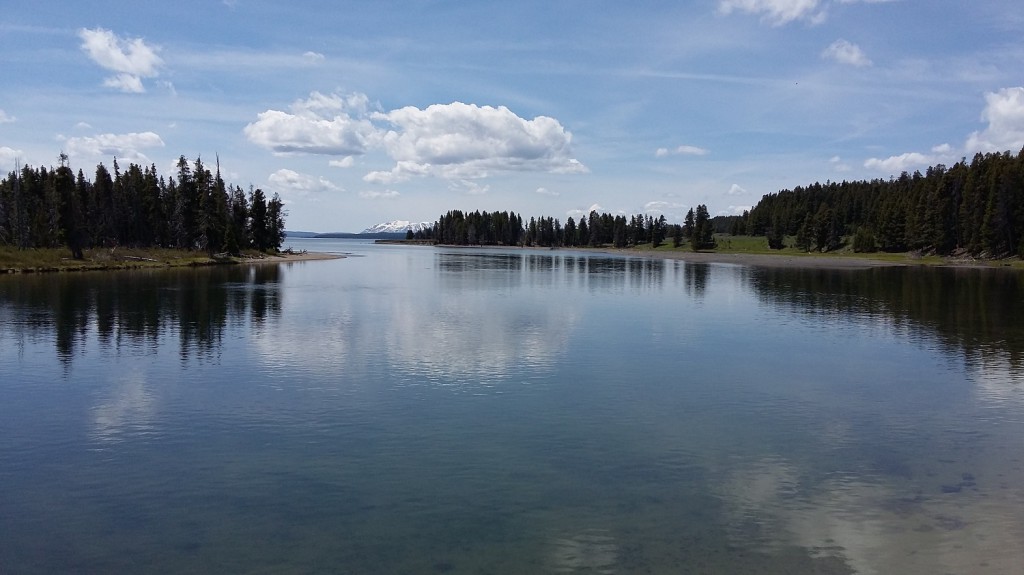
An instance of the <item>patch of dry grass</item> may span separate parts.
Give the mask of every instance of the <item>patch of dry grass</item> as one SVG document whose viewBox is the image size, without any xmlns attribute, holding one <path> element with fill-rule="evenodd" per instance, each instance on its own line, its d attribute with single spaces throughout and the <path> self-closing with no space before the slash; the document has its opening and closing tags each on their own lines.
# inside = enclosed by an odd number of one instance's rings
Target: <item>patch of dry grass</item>
<svg viewBox="0 0 1024 575">
<path fill-rule="evenodd" d="M 24 272 L 74 271 L 158 267 L 168 267 L 198 265 L 209 265 L 219 263 L 236 263 L 239 259 L 228 257 L 211 257 L 205 253 L 185 250 L 158 248 L 97 248 L 84 250 L 83 259 L 77 260 L 72 258 L 69 250 L 53 248 L 36 248 L 23 250 L 8 246 L 0 247 L 0 272 L 16 273 Z"/>
</svg>

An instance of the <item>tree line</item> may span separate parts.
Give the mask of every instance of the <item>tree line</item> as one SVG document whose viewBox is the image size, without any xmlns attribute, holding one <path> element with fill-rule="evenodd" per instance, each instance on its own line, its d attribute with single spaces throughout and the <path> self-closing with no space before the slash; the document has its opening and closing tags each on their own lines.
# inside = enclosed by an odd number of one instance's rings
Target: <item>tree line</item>
<svg viewBox="0 0 1024 575">
<path fill-rule="evenodd" d="M 452 210 L 440 216 L 433 226 L 418 232 L 409 232 L 408 239 L 427 240 L 450 245 L 486 245 L 564 247 L 589 247 L 610 246 L 621 248 L 650 244 L 656 248 L 670 241 L 675 248 L 688 241 L 694 250 L 714 248 L 714 225 L 705 204 L 689 211 L 683 224 L 669 224 L 663 215 L 656 218 L 650 215 L 638 214 L 629 217 L 593 211 L 578 221 L 569 216 L 563 224 L 559 219 L 545 216 L 530 218 L 528 222 L 514 212 L 499 211 L 489 212 Z"/>
<path fill-rule="evenodd" d="M 710 217 L 704 204 L 689 211 L 682 225 L 669 223 L 662 217 L 639 214 L 630 217 L 593 212 L 577 221 L 570 217 L 563 223 L 552 217 L 532 217 L 527 222 L 513 212 L 447 212 L 429 229 L 415 237 L 456 245 L 517 245 L 558 247 L 609 246 L 620 248 L 650 244 L 655 248 L 669 241 L 676 247 L 687 241 L 694 250 L 715 248 L 714 234 L 765 236 L 769 247 L 780 250 L 788 244 L 804 251 L 832 251 L 851 243 L 853 251 L 920 252 L 941 255 L 964 254 L 980 257 L 1024 256 L 1024 150 L 1015 155 L 1009 152 L 976 154 L 969 163 L 965 158 L 950 167 L 941 164 L 888 179 L 816 183 L 765 195 L 755 206 L 741 215 Z"/>
<path fill-rule="evenodd" d="M 59 168 L 20 166 L 0 182 L 0 244 L 22 249 L 68 247 L 76 259 L 82 259 L 84 249 L 96 247 L 163 247 L 238 255 L 244 249 L 271 251 L 281 248 L 285 232 L 283 203 L 276 193 L 268 200 L 262 189 L 250 187 L 248 194 L 237 186 L 228 186 L 221 177 L 219 161 L 213 173 L 198 157 L 192 164 L 182 156 L 178 159 L 176 175 L 166 178 L 158 174 L 155 165 L 144 167 L 132 163 L 123 172 L 115 158 L 112 172 L 101 162 L 90 181 L 80 168 L 76 174 L 68 165 L 68 156 L 61 153 Z"/>
<path fill-rule="evenodd" d="M 961 253 L 984 257 L 1024 256 L 1024 154 L 1024 150 L 1014 156 L 1011 152 L 976 154 L 969 163 L 964 159 L 950 167 L 941 164 L 928 168 L 924 174 L 919 171 L 886 180 L 818 183 L 766 195 L 748 212 L 729 221 L 729 225 L 753 235 L 765 235 L 772 248 L 782 248 L 785 236 L 792 237 L 793 245 L 802 250 L 828 251 L 837 249 L 850 237 L 854 251 L 919 252 L 946 255 Z"/>
</svg>

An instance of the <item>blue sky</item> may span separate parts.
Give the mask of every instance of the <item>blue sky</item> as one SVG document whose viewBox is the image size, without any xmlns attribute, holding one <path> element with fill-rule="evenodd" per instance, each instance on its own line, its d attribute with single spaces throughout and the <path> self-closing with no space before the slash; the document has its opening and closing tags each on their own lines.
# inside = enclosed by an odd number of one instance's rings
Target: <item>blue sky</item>
<svg viewBox="0 0 1024 575">
<path fill-rule="evenodd" d="M 97 163 L 153 164 L 168 177 L 178 156 L 220 163 L 227 182 L 279 193 L 287 204 L 289 230 L 356 231 L 387 220 L 432 221 L 449 209 L 509 210 L 564 219 L 590 211 L 663 214 L 678 223 L 690 207 L 705 203 L 713 214 L 736 213 L 771 192 L 817 181 L 883 178 L 986 151 L 1020 151 L 1024 143 L 1024 11 L 1017 0 L 714 0 L 663 2 L 535 1 L 275 2 L 243 0 L 161 3 L 35 1 L 30 9 L 5 11 L 0 27 L 0 167 L 55 165 L 62 150 L 91 178 Z"/>
</svg>

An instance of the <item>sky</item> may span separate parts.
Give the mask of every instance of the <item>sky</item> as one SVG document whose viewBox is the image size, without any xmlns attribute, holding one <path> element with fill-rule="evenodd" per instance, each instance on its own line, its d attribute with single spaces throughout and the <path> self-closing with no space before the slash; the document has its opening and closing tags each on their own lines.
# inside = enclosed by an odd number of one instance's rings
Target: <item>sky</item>
<svg viewBox="0 0 1024 575">
<path fill-rule="evenodd" d="M 279 194 L 286 204 L 288 230 L 356 232 L 387 220 L 433 221 L 449 210 L 515 211 L 523 216 L 578 217 L 590 212 L 663 215 L 679 224 L 688 209 L 704 203 L 712 214 L 735 214 L 756 204 L 763 195 L 817 182 L 886 178 L 987 152 L 1020 151 L 1024 145 L 1024 14 L 1018 0 L 729 0 L 608 2 L 601 0 L 294 2 L 252 0 L 137 2 L 35 0 L 30 9 L 4 11 L 0 31 L 0 167 L 6 175 L 18 165 L 55 166 L 62 151 L 91 180 L 97 163 L 155 165 L 160 175 L 174 176 L 178 157 L 219 165 L 228 184 Z"/>
</svg>

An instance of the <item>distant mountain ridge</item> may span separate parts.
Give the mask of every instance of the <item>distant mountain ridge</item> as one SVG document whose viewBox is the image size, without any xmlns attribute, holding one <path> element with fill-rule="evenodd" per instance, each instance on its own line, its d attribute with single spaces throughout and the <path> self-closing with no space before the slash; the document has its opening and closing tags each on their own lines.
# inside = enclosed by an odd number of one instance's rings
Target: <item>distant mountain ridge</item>
<svg viewBox="0 0 1024 575">
<path fill-rule="evenodd" d="M 404 233 L 411 229 L 414 233 L 430 228 L 434 225 L 433 222 L 413 222 L 402 220 L 395 220 L 390 222 L 380 223 L 370 227 L 359 233 L 364 234 L 393 233 Z"/>
<path fill-rule="evenodd" d="M 434 222 L 412 222 L 401 220 L 396 220 L 388 222 L 377 224 L 358 233 L 348 232 L 320 232 L 298 231 L 286 231 L 286 236 L 294 238 L 346 238 L 369 239 L 399 239 L 404 238 L 407 231 L 411 229 L 414 233 L 423 230 L 433 228 Z"/>
</svg>

